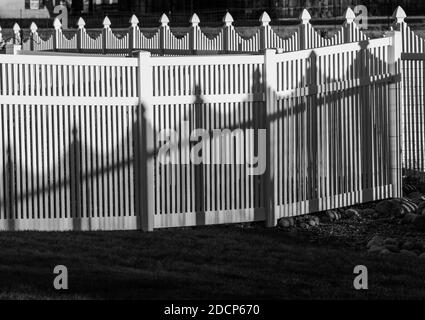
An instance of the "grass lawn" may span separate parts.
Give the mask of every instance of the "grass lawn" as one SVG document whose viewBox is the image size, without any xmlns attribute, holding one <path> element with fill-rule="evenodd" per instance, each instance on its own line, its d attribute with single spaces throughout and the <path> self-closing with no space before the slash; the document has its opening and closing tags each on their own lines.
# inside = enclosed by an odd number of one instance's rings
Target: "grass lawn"
<svg viewBox="0 0 425 320">
<path fill-rule="evenodd" d="M 0 299 L 50 298 L 55 299 L 69 298 L 88 299 L 94 298 L 188 299 L 255 298 L 266 299 L 311 298 L 315 299 L 334 298 L 425 298 L 425 260 L 401 256 L 380 257 L 368 254 L 363 250 L 357 250 L 338 241 L 331 241 L 326 244 L 315 244 L 310 238 L 276 229 L 265 229 L 260 226 L 245 228 L 238 226 L 219 226 L 155 231 L 151 233 L 134 232 L 46 233 L 30 232 L 0 233 Z M 353 267 L 360 264 L 367 265 L 369 272 L 369 290 L 360 292 L 353 289 Z M 60 292 L 53 290 L 53 267 L 60 264 L 67 266 L 69 274 L 69 290 Z"/>
</svg>

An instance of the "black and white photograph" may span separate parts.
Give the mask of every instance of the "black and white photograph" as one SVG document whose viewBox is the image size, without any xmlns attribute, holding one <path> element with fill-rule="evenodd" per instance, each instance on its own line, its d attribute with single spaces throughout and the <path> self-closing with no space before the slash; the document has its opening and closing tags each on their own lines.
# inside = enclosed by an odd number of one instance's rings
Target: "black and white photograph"
<svg viewBox="0 0 425 320">
<path fill-rule="evenodd" d="M 264 318 L 274 305 L 285 316 L 283 300 L 425 300 L 425 1 L 415 0 L 0 0 L 0 300 L 138 300 L 154 312 L 150 319 Z"/>
</svg>

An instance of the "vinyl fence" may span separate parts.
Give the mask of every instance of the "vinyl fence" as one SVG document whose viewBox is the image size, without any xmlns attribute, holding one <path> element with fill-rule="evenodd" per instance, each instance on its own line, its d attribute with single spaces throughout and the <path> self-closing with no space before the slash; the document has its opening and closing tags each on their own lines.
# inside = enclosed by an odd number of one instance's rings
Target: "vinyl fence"
<svg viewBox="0 0 425 320">
<path fill-rule="evenodd" d="M 310 23 L 311 18 L 307 10 L 303 11 L 300 17 L 301 23 L 295 32 L 286 38 L 280 37 L 270 24 L 271 20 L 266 12 L 261 15 L 259 28 L 251 37 L 247 38 L 240 35 L 233 25 L 233 19 L 228 12 L 223 19 L 224 25 L 222 29 L 216 36 L 210 37 L 205 34 L 199 26 L 200 21 L 195 13 L 190 20 L 191 25 L 188 32 L 182 36 L 177 36 L 170 30 L 168 17 L 164 14 L 160 20 L 161 26 L 152 34 L 146 34 L 140 30 L 137 17 L 133 16 L 130 20 L 130 28 L 123 32 L 113 31 L 108 17 L 104 21 L 103 30 L 96 35 L 90 30 L 86 30 L 84 21 L 80 19 L 77 31 L 63 31 L 59 21 L 55 20 L 55 28 L 47 38 L 43 38 L 38 34 L 36 25 L 32 24 L 29 39 L 21 39 L 20 27 L 15 24 L 13 37 L 9 42 L 19 43 L 23 40 L 24 50 L 43 51 L 70 52 L 117 55 L 129 55 L 136 50 L 148 50 L 154 55 L 169 55 L 208 54 L 244 52 L 249 53 L 261 52 L 268 48 L 277 48 L 283 52 L 288 52 L 368 40 L 368 36 L 356 26 L 354 12 L 348 7 L 345 16 L 345 22 L 330 39 L 321 35 Z M 402 8 L 398 7 L 393 14 L 395 21 L 392 28 L 401 32 L 403 58 L 400 65 L 402 77 L 401 91 L 402 97 L 402 166 L 406 169 L 420 171 L 425 171 L 425 133 L 423 129 L 424 114 L 422 97 L 425 95 L 422 75 L 423 67 L 423 59 L 419 56 L 424 52 L 425 40 L 411 29 L 405 21 L 406 15 Z M 2 36 L 0 28 L 0 41 Z"/>
<path fill-rule="evenodd" d="M 0 55 L 0 230 L 127 230 L 257 221 L 265 221 L 271 227 L 280 218 L 344 206 L 359 202 L 400 196 L 400 104 L 398 92 L 399 61 L 401 40 L 399 32 L 393 32 L 385 38 L 286 53 L 267 50 L 264 54 L 163 57 L 154 57 L 142 51 L 137 58 L 48 55 Z M 217 141 L 210 136 L 213 129 L 229 129 L 218 142 L 225 155 L 241 160 L 237 162 L 195 164 L 187 159 L 195 148 L 201 146 L 200 157 L 204 160 L 217 157 Z M 253 155 L 266 160 L 264 174 L 250 175 L 246 163 Z M 190 138 L 194 129 L 204 128 L 200 145 Z M 177 136 L 163 140 L 164 132 L 177 131 Z M 167 143 L 172 145 L 169 153 L 160 153 Z M 260 138 L 261 128 L 267 133 L 265 143 Z"/>
<path fill-rule="evenodd" d="M 77 31 L 62 31 L 60 22 L 56 20 L 50 36 L 43 38 L 38 34 L 36 25 L 32 23 L 30 39 L 22 39 L 20 27 L 15 24 L 13 37 L 9 42 L 19 43 L 23 40 L 24 50 L 71 52 L 102 54 L 129 55 L 136 50 L 148 50 L 154 55 L 163 55 L 208 54 L 243 52 L 251 53 L 260 52 L 268 48 L 277 48 L 283 52 L 288 52 L 368 40 L 368 36 L 356 26 L 354 12 L 348 7 L 345 16 L 346 21 L 331 38 L 323 37 L 310 23 L 311 18 L 307 10 L 303 11 L 300 17 L 301 23 L 293 34 L 285 38 L 280 37 L 270 24 L 271 20 L 267 13 L 263 13 L 259 20 L 261 24 L 253 36 L 246 38 L 240 35 L 233 25 L 233 18 L 227 13 L 223 19 L 224 25 L 221 31 L 214 37 L 207 36 L 199 26 L 200 21 L 195 13 L 190 20 L 191 25 L 188 32 L 182 36 L 178 37 L 170 30 L 168 17 L 164 14 L 160 20 L 161 26 L 152 34 L 146 34 L 140 30 L 137 17 L 133 16 L 130 20 L 130 28 L 124 32 L 113 31 L 109 19 L 105 18 L 102 31 L 93 36 L 92 30 L 86 30 L 84 21 L 80 19 Z M 425 40 L 411 29 L 405 21 L 406 15 L 402 8 L 398 6 L 393 15 L 395 21 L 392 28 L 401 32 L 403 58 L 400 65 L 402 77 L 401 91 L 402 97 L 402 165 L 405 169 L 421 171 L 425 171 L 425 134 L 423 127 L 424 112 L 422 98 L 425 94 L 422 76 L 423 66 L 423 59 L 419 56 L 424 52 Z M 3 37 L 0 29 L 0 42 Z"/>
</svg>

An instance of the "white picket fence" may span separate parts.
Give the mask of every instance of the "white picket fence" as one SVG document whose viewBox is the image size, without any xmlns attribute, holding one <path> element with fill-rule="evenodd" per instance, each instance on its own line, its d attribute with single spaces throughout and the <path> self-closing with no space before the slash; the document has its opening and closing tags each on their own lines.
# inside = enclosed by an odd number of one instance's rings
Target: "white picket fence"
<svg viewBox="0 0 425 320">
<path fill-rule="evenodd" d="M 146 50 L 159 55 L 181 55 L 231 53 L 248 53 L 259 52 L 268 48 L 279 48 L 285 51 L 293 51 L 367 40 L 368 38 L 357 26 L 354 22 L 355 18 L 354 12 L 348 7 L 345 16 L 346 20 L 332 38 L 323 37 L 310 23 L 311 16 L 307 10 L 303 11 L 300 17 L 301 23 L 295 32 L 287 38 L 280 37 L 270 25 L 271 19 L 265 11 L 259 19 L 260 25 L 257 31 L 249 38 L 240 35 L 233 25 L 234 20 L 229 12 L 223 18 L 224 26 L 216 36 L 210 37 L 201 30 L 199 17 L 195 14 L 191 17 L 189 31 L 183 35 L 177 37 L 170 29 L 168 17 L 164 14 L 160 17 L 160 26 L 154 34 L 144 34 L 138 26 L 139 22 L 136 16 L 132 16 L 130 20 L 130 28 L 126 31 L 113 31 L 108 16 L 104 19 L 103 30 L 93 37 L 86 31 L 84 19 L 80 18 L 78 22 L 78 29 L 73 34 L 68 30 L 65 34 L 58 19 L 54 20 L 54 29 L 45 40 L 38 34 L 37 27 L 34 22 L 30 27 L 31 33 L 29 39 L 23 40 L 23 46 L 24 50 L 92 53 L 105 54 L 128 55 L 137 50 Z M 14 35 L 10 42 L 21 43 L 20 34 L 21 28 L 16 23 L 13 29 Z"/>
<path fill-rule="evenodd" d="M 405 21 L 406 15 L 402 8 L 398 7 L 394 15 L 396 19 L 394 29 L 400 31 L 402 36 L 402 55 L 401 66 L 402 84 L 401 93 L 403 105 L 402 106 L 402 134 L 403 168 L 410 170 L 420 171 L 425 172 L 425 113 L 424 111 L 425 83 L 424 79 L 425 75 L 424 65 L 425 49 L 425 39 L 416 34 L 408 25 Z"/>
<path fill-rule="evenodd" d="M 262 54 L 156 57 L 141 51 L 137 58 L 56 54 L 38 55 L 34 52 L 0 56 L 0 230 L 127 230 L 257 221 L 264 221 L 271 227 L 281 217 L 299 215 L 374 200 L 401 196 L 401 191 L 399 63 L 401 52 L 401 34 L 395 31 L 383 38 L 284 53 L 271 49 Z M 262 175 L 248 175 L 246 164 L 197 164 L 183 162 L 193 144 L 187 138 L 195 128 L 211 129 L 238 129 L 235 139 L 248 129 L 266 129 L 267 139 L 264 144 L 249 135 L 237 144 L 225 143 L 226 154 L 244 158 L 261 153 L 266 154 L 266 172 Z M 163 129 L 176 129 L 180 139 L 170 156 L 184 164 L 164 164 L 159 157 L 159 149 L 165 145 L 158 138 Z M 217 150 L 210 135 L 204 138 L 202 156 L 213 158 Z"/>
</svg>

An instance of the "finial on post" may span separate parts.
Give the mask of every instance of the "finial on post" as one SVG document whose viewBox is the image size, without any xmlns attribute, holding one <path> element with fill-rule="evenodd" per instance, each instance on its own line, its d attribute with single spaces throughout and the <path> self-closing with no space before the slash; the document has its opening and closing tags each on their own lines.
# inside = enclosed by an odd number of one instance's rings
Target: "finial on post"
<svg viewBox="0 0 425 320">
<path fill-rule="evenodd" d="M 224 16 L 223 21 L 226 27 L 232 26 L 232 25 L 234 21 L 233 17 L 232 16 L 228 11 Z"/>
<path fill-rule="evenodd" d="M 189 21 L 192 25 L 192 27 L 195 27 L 199 25 L 200 21 L 199 17 L 195 12 L 190 19 Z"/>
<path fill-rule="evenodd" d="M 38 28 L 36 24 L 33 22 L 32 22 L 30 26 L 30 29 L 31 33 L 36 33 Z"/>
<path fill-rule="evenodd" d="M 309 13 L 307 9 L 305 9 L 301 12 L 300 19 L 303 25 L 304 24 L 310 23 L 311 18 L 310 11 Z"/>
<path fill-rule="evenodd" d="M 111 22 L 109 18 L 107 17 L 109 16 L 105 16 L 104 21 L 103 19 L 103 24 L 104 28 L 110 28 L 111 24 Z"/>
<path fill-rule="evenodd" d="M 170 22 L 170 21 L 168 17 L 165 13 L 163 13 L 159 21 L 160 22 L 162 27 L 167 27 L 169 22 Z"/>
<path fill-rule="evenodd" d="M 54 21 L 53 25 L 55 30 L 59 30 L 62 26 L 62 24 L 58 18 L 55 18 Z"/>
<path fill-rule="evenodd" d="M 134 28 L 138 26 L 139 22 L 139 21 L 136 15 L 132 15 L 132 18 L 131 16 L 129 23 L 130 21 L 131 27 L 133 27 Z"/>
<path fill-rule="evenodd" d="M 14 33 L 13 42 L 14 45 L 16 45 L 20 44 L 22 40 L 21 37 L 21 30 L 20 26 L 16 23 L 15 23 L 12 28 Z"/>
<path fill-rule="evenodd" d="M 271 21 L 271 19 L 267 12 L 264 11 L 260 17 L 259 20 L 260 21 L 262 26 L 268 26 Z"/>
<path fill-rule="evenodd" d="M 396 23 L 399 23 L 397 24 L 403 23 L 405 19 L 407 16 L 405 12 L 401 7 L 402 6 L 398 6 L 394 12 L 393 14 L 393 18 L 396 19 Z"/>
<path fill-rule="evenodd" d="M 353 10 L 349 7 L 348 7 L 346 11 L 344 16 L 346 20 L 347 25 L 348 24 L 352 24 L 354 21 L 356 17 L 356 16 Z"/>
<path fill-rule="evenodd" d="M 80 17 L 77 23 L 79 29 L 83 29 L 84 28 L 86 24 L 83 18 L 81 17 Z"/>
<path fill-rule="evenodd" d="M 19 25 L 17 24 L 19 23 L 15 23 L 13 26 L 13 31 L 16 35 L 17 34 L 19 33 L 21 29 Z"/>
<path fill-rule="evenodd" d="M 308 24 L 310 22 L 311 18 L 311 16 L 307 9 L 303 9 L 303 10 L 300 16 L 300 20 L 302 21 L 302 24 Z"/>
</svg>

